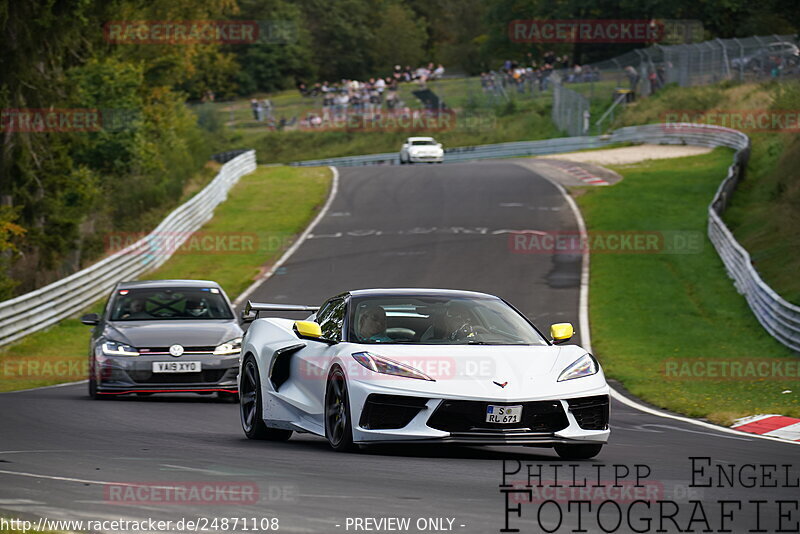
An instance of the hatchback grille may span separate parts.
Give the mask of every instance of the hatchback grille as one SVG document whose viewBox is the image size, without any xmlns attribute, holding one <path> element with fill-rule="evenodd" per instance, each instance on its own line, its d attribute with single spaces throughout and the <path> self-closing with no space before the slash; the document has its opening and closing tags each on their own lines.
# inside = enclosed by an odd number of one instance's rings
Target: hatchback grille
<svg viewBox="0 0 800 534">
<path fill-rule="evenodd" d="M 184 353 L 213 353 L 216 347 L 214 346 L 183 346 Z M 142 354 L 146 355 L 151 354 L 170 354 L 169 350 L 170 347 L 144 347 L 137 350 Z"/>
<path fill-rule="evenodd" d="M 153 373 L 147 370 L 135 371 L 128 371 L 129 377 L 135 382 L 141 384 L 192 383 L 214 383 L 219 382 L 228 369 L 208 369 L 200 372 L 192 373 Z"/>
</svg>

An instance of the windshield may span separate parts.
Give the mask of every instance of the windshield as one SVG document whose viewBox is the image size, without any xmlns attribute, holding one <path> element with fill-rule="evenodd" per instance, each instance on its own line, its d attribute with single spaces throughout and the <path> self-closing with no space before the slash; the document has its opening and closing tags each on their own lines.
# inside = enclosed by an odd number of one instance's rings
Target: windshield
<svg viewBox="0 0 800 534">
<path fill-rule="evenodd" d="M 233 319 L 232 311 L 218 288 L 153 288 L 142 289 L 118 290 L 115 295 L 111 307 L 110 321 L 180 320 Z"/>
<path fill-rule="evenodd" d="M 436 141 L 432 140 L 416 140 L 411 142 L 412 146 L 431 145 L 437 145 Z"/>
<path fill-rule="evenodd" d="M 352 299 L 349 314 L 349 339 L 354 342 L 383 344 L 390 343 L 459 345 L 547 345 L 546 341 L 526 319 L 500 299 L 472 297 L 410 297 L 365 297 Z"/>
</svg>

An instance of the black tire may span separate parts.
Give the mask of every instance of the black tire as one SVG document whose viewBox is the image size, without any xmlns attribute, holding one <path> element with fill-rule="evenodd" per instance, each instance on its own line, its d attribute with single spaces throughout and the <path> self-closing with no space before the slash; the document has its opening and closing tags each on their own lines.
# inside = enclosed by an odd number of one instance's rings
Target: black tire
<svg viewBox="0 0 800 534">
<path fill-rule="evenodd" d="M 88 394 L 91 399 L 96 400 L 106 400 L 114 396 L 110 395 L 103 395 L 99 393 L 98 388 L 96 377 L 93 368 L 90 368 L 90 373 L 88 379 Z"/>
<path fill-rule="evenodd" d="M 99 394 L 97 390 L 97 383 L 95 378 L 92 374 L 88 380 L 88 394 L 91 399 L 97 400 L 103 397 Z"/>
<path fill-rule="evenodd" d="M 240 416 L 242 427 L 246 436 L 250 439 L 258 440 L 285 441 L 291 437 L 293 431 L 267 427 L 262 418 L 263 408 L 260 377 L 255 358 L 251 355 L 247 355 L 242 366 L 242 374 L 240 388 Z"/>
<path fill-rule="evenodd" d="M 234 404 L 239 402 L 239 397 L 238 393 L 217 392 L 217 400 L 224 403 L 234 403 Z"/>
<path fill-rule="evenodd" d="M 349 398 L 345 376 L 339 367 L 335 367 L 329 375 L 326 387 L 325 404 L 325 435 L 332 449 L 341 452 L 355 451 L 358 447 L 353 443 L 352 428 L 349 403 Z"/>
<path fill-rule="evenodd" d="M 596 456 L 600 453 L 603 446 L 602 444 L 595 444 L 573 445 L 555 445 L 554 450 L 561 458 L 571 460 L 582 460 L 594 458 Z"/>
</svg>

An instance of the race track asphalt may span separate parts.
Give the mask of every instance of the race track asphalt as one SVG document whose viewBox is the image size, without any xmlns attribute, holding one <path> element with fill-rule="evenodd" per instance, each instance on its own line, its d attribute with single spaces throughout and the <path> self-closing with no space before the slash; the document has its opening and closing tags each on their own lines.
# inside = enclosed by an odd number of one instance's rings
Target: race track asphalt
<svg viewBox="0 0 800 534">
<path fill-rule="evenodd" d="M 319 438 L 298 434 L 286 443 L 247 441 L 240 428 L 237 405 L 216 403 L 213 398 L 169 396 L 90 401 L 84 384 L 0 395 L 0 516 L 98 520 L 151 518 L 174 521 L 201 517 L 278 518 L 281 532 L 355 532 L 347 518 L 411 517 L 411 532 L 447 530 L 416 529 L 419 518 L 451 518 L 453 532 L 474 533 L 497 532 L 505 526 L 505 498 L 500 487 L 503 469 L 522 468 L 507 481 L 524 481 L 529 467 L 543 466 L 542 479 L 546 486 L 533 499 L 558 501 L 542 508 L 541 525 L 537 519 L 538 503 L 520 504 L 521 517 L 512 512 L 509 527 L 539 533 L 541 526 L 563 533 L 577 529 L 577 516 L 565 502 L 587 497 L 578 490 L 551 488 L 553 480 L 569 485 L 572 469 L 549 449 L 409 446 L 370 449 L 354 454 L 336 454 Z M 344 290 L 373 287 L 443 287 L 483 291 L 505 297 L 545 331 L 552 322 L 578 322 L 580 256 L 520 253 L 509 240 L 508 230 L 576 230 L 575 218 L 556 186 L 511 161 L 467 164 L 341 168 L 339 191 L 327 214 L 293 256 L 249 297 L 258 301 L 313 304 Z M 800 448 L 793 445 L 732 434 L 643 413 L 616 402 L 612 406 L 612 438 L 598 458 L 577 464 L 576 472 L 594 482 L 592 512 L 583 516 L 583 528 L 598 533 L 596 509 L 601 500 L 613 500 L 621 506 L 623 523 L 614 531 L 616 511 L 608 504 L 599 517 L 607 531 L 675 532 L 671 521 L 645 523 L 639 519 L 658 516 L 660 507 L 669 515 L 672 505 L 631 506 L 636 497 L 676 502 L 678 526 L 685 527 L 696 506 L 703 506 L 712 531 L 720 531 L 720 500 L 741 501 L 742 510 L 727 504 L 735 519 L 725 524 L 732 532 L 745 532 L 759 521 L 765 532 L 777 530 L 779 512 L 790 514 L 783 526 L 796 526 L 800 513 L 793 505 L 779 505 L 776 500 L 797 500 L 800 489 L 786 486 L 782 467 L 765 480 L 761 464 L 791 464 L 788 483 L 796 481 Z M 235 503 L 218 496 L 212 502 L 172 503 L 151 495 L 140 502 L 123 502 L 108 483 L 153 484 L 169 488 L 195 482 L 200 487 L 223 482 L 258 486 L 256 502 Z M 697 466 L 733 465 L 735 476 L 750 463 L 733 483 L 692 488 L 692 457 L 702 457 Z M 651 474 L 634 489 L 636 467 Z M 614 489 L 614 475 L 632 473 Z M 555 506 L 563 508 L 563 522 L 558 527 Z M 753 500 L 763 500 L 757 520 Z M 760 475 L 755 487 L 749 487 L 752 473 Z M 694 531 L 703 531 L 705 524 L 695 522 Z"/>
</svg>

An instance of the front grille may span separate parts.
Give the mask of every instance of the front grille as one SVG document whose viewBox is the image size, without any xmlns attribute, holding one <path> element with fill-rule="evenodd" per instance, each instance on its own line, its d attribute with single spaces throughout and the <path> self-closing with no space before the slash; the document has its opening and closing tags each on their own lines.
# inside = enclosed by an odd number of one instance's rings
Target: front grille
<svg viewBox="0 0 800 534">
<path fill-rule="evenodd" d="M 184 346 L 184 353 L 213 353 L 216 348 L 215 346 Z M 138 348 L 139 352 L 146 355 L 149 354 L 169 354 L 169 347 L 141 347 L 143 348 Z"/>
<path fill-rule="evenodd" d="M 436 429 L 449 432 L 468 432 L 481 430 L 506 431 L 521 431 L 541 433 L 553 433 L 566 428 L 569 424 L 561 403 L 557 401 L 539 401 L 508 403 L 494 403 L 479 401 L 454 401 L 446 400 L 437 409 L 428 421 L 426 425 Z M 487 409 L 489 404 L 497 406 L 512 406 L 523 405 L 521 423 L 514 425 L 490 423 L 485 422 Z"/>
<path fill-rule="evenodd" d="M 609 414 L 609 397 L 606 395 L 586 397 L 568 400 L 569 410 L 574 416 L 578 424 L 582 429 L 589 430 L 604 430 L 608 428 Z"/>
<path fill-rule="evenodd" d="M 370 394 L 365 402 L 359 424 L 363 429 L 395 429 L 405 427 L 426 405 L 428 399 L 408 396 L 376 394 Z"/>
<path fill-rule="evenodd" d="M 148 370 L 128 371 L 129 377 L 135 382 L 141 384 L 155 384 L 178 383 L 184 384 L 193 383 L 215 383 L 220 381 L 228 369 L 210 369 L 195 373 L 153 373 Z"/>
</svg>

